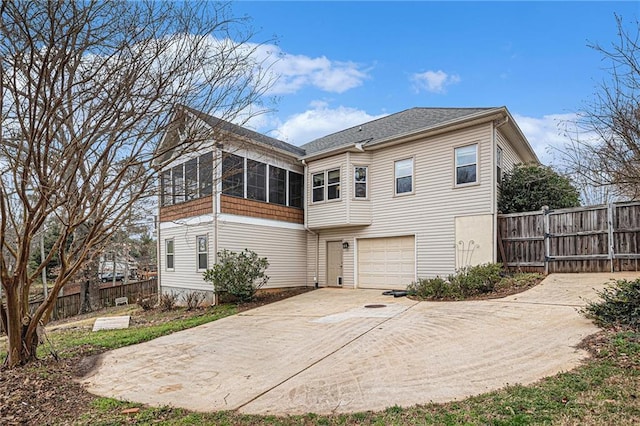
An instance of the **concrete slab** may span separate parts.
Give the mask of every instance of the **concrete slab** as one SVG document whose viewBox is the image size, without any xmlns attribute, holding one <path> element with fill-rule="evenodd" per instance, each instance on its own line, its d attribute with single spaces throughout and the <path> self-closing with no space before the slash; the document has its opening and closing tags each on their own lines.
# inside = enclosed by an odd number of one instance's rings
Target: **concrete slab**
<svg viewBox="0 0 640 426">
<path fill-rule="evenodd" d="M 93 374 L 83 379 L 87 389 L 96 394 L 155 405 L 170 405 L 200 411 L 231 410 L 259 414 L 329 413 L 380 410 L 393 405 L 407 406 L 432 401 L 447 401 L 500 388 L 509 383 L 530 383 L 545 376 L 576 367 L 586 354 L 574 348 L 584 337 L 597 331 L 595 326 L 579 315 L 576 307 L 595 297 L 593 288 L 601 288 L 610 276 L 620 279 L 622 274 L 555 274 L 547 278 L 543 284 L 527 292 L 499 300 L 466 302 L 417 302 L 404 298 L 394 298 L 373 290 L 321 289 L 195 328 L 104 354 Z M 384 308 L 364 308 L 372 304 L 385 304 Z M 640 274 L 625 274 L 630 279 Z"/>
<path fill-rule="evenodd" d="M 111 317 L 102 317 L 96 318 L 93 327 L 92 331 L 96 332 L 97 331 L 106 330 L 125 329 L 129 327 L 130 320 L 130 316 L 115 316 Z"/>
</svg>

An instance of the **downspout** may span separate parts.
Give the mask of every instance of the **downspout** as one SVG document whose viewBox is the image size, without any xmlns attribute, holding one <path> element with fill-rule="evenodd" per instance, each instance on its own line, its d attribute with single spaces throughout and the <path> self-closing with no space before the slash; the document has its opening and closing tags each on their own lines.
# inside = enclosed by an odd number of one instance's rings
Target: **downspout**
<svg viewBox="0 0 640 426">
<path fill-rule="evenodd" d="M 214 143 L 215 153 L 213 160 L 214 164 L 213 165 L 215 173 L 213 189 L 213 195 L 212 199 L 213 207 L 214 236 L 213 241 L 213 255 L 214 265 L 217 264 L 218 258 L 219 234 L 219 228 L 218 226 L 219 216 L 221 212 L 220 205 L 221 200 L 220 196 L 222 189 L 222 174 L 221 170 L 222 166 L 222 151 L 219 145 Z M 218 296 L 214 287 L 214 306 L 219 304 Z"/>
<path fill-rule="evenodd" d="M 305 185 L 304 198 L 303 196 L 304 216 L 304 229 L 308 232 L 316 236 L 315 259 L 314 287 L 318 289 L 319 265 L 319 234 L 311 230 L 308 226 L 308 214 L 307 193 L 308 185 Z M 308 171 L 308 165 L 303 158 L 301 161 L 304 167 L 304 180 L 307 181 Z"/>
<path fill-rule="evenodd" d="M 491 175 L 493 184 L 492 185 L 492 205 L 491 209 L 493 218 L 493 253 L 492 255 L 495 262 L 497 259 L 497 240 L 498 236 L 497 201 L 497 178 L 496 174 L 497 148 L 497 135 L 498 129 L 509 122 L 509 117 L 505 116 L 504 120 L 498 123 L 493 122 L 493 132 L 492 151 L 491 155 L 492 161 L 492 170 Z M 501 166 L 501 170 L 505 167 Z M 504 157 L 504 151 L 503 153 L 503 159 Z"/>
</svg>

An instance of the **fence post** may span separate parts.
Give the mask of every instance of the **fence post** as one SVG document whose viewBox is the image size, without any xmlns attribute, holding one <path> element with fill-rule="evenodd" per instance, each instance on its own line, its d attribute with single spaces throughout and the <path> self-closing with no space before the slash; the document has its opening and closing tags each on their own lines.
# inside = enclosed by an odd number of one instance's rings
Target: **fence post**
<svg viewBox="0 0 640 426">
<path fill-rule="evenodd" d="M 615 272 L 614 261 L 615 254 L 614 241 L 614 220 L 613 220 L 615 204 L 610 202 L 607 206 L 607 224 L 608 246 L 608 256 L 610 264 L 610 272 Z"/>
<path fill-rule="evenodd" d="M 550 211 L 548 206 L 543 206 L 542 209 L 543 221 L 544 255 L 544 273 L 546 276 L 549 272 L 549 267 L 550 245 L 550 240 L 549 236 L 550 234 L 549 211 Z"/>
</svg>

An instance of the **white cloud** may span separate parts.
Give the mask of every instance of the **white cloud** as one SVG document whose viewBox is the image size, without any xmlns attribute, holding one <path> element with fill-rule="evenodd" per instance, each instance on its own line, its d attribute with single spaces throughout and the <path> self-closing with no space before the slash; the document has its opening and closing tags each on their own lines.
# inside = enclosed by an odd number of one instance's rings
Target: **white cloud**
<svg viewBox="0 0 640 426">
<path fill-rule="evenodd" d="M 388 114 L 375 115 L 371 115 L 362 110 L 341 106 L 334 109 L 329 108 L 326 103 L 320 102 L 313 102 L 312 108 L 301 113 L 292 115 L 284 122 L 280 124 L 274 132 L 272 132 L 272 136 L 296 145 L 300 145 L 311 141 L 317 138 L 360 124 L 385 116 Z"/>
<path fill-rule="evenodd" d="M 514 118 L 536 153 L 543 164 L 551 165 L 553 164 L 557 165 L 561 160 L 561 154 L 557 151 L 564 148 L 571 140 L 567 130 L 571 130 L 573 127 L 571 123 L 577 118 L 576 114 L 569 113 L 567 114 L 553 114 L 545 115 L 540 118 L 530 117 L 514 114 Z"/>
<path fill-rule="evenodd" d="M 446 93 L 446 87 L 450 85 L 459 83 L 461 80 L 457 74 L 450 75 L 441 70 L 435 71 L 430 70 L 423 73 L 416 73 L 411 76 L 411 80 L 415 91 L 419 92 L 423 90 L 434 93 Z"/>
<path fill-rule="evenodd" d="M 268 67 L 273 76 L 277 78 L 274 85 L 269 89 L 269 94 L 278 95 L 295 93 L 305 87 L 314 87 L 327 92 L 336 93 L 341 93 L 359 86 L 370 76 L 362 70 L 360 65 L 353 62 L 347 62 L 333 61 L 324 56 L 314 58 L 307 56 L 290 54 L 282 51 L 279 47 L 272 45 L 264 45 L 255 47 L 256 56 L 263 66 Z"/>
</svg>

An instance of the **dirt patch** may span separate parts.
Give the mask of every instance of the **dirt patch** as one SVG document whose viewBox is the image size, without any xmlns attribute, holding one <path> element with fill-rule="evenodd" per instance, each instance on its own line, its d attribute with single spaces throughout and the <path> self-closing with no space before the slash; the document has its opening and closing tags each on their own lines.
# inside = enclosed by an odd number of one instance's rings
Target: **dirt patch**
<svg viewBox="0 0 640 426">
<path fill-rule="evenodd" d="M 101 355 L 89 354 L 81 348 L 77 348 L 78 355 L 68 359 L 57 360 L 50 356 L 23 367 L 8 370 L 0 368 L 0 425 L 70 425 L 76 423 L 81 416 L 86 415 L 90 417 L 92 410 L 92 402 L 98 398 L 87 392 L 73 378 L 88 376 L 101 361 Z M 162 313 L 155 310 L 146 311 L 135 307 L 135 313 L 132 317 L 132 324 L 157 324 L 183 318 L 199 315 L 198 310 L 190 311 L 179 310 Z M 96 313 L 70 318 L 49 324 L 58 328 L 91 329 L 92 325 L 91 319 L 105 314 L 114 315 L 120 314 L 124 310 L 132 310 L 132 306 L 125 308 L 102 310 Z M 265 292 L 258 295 L 255 301 L 238 305 L 238 311 L 244 311 L 312 290 L 312 288 L 297 288 L 273 292 Z"/>
</svg>

